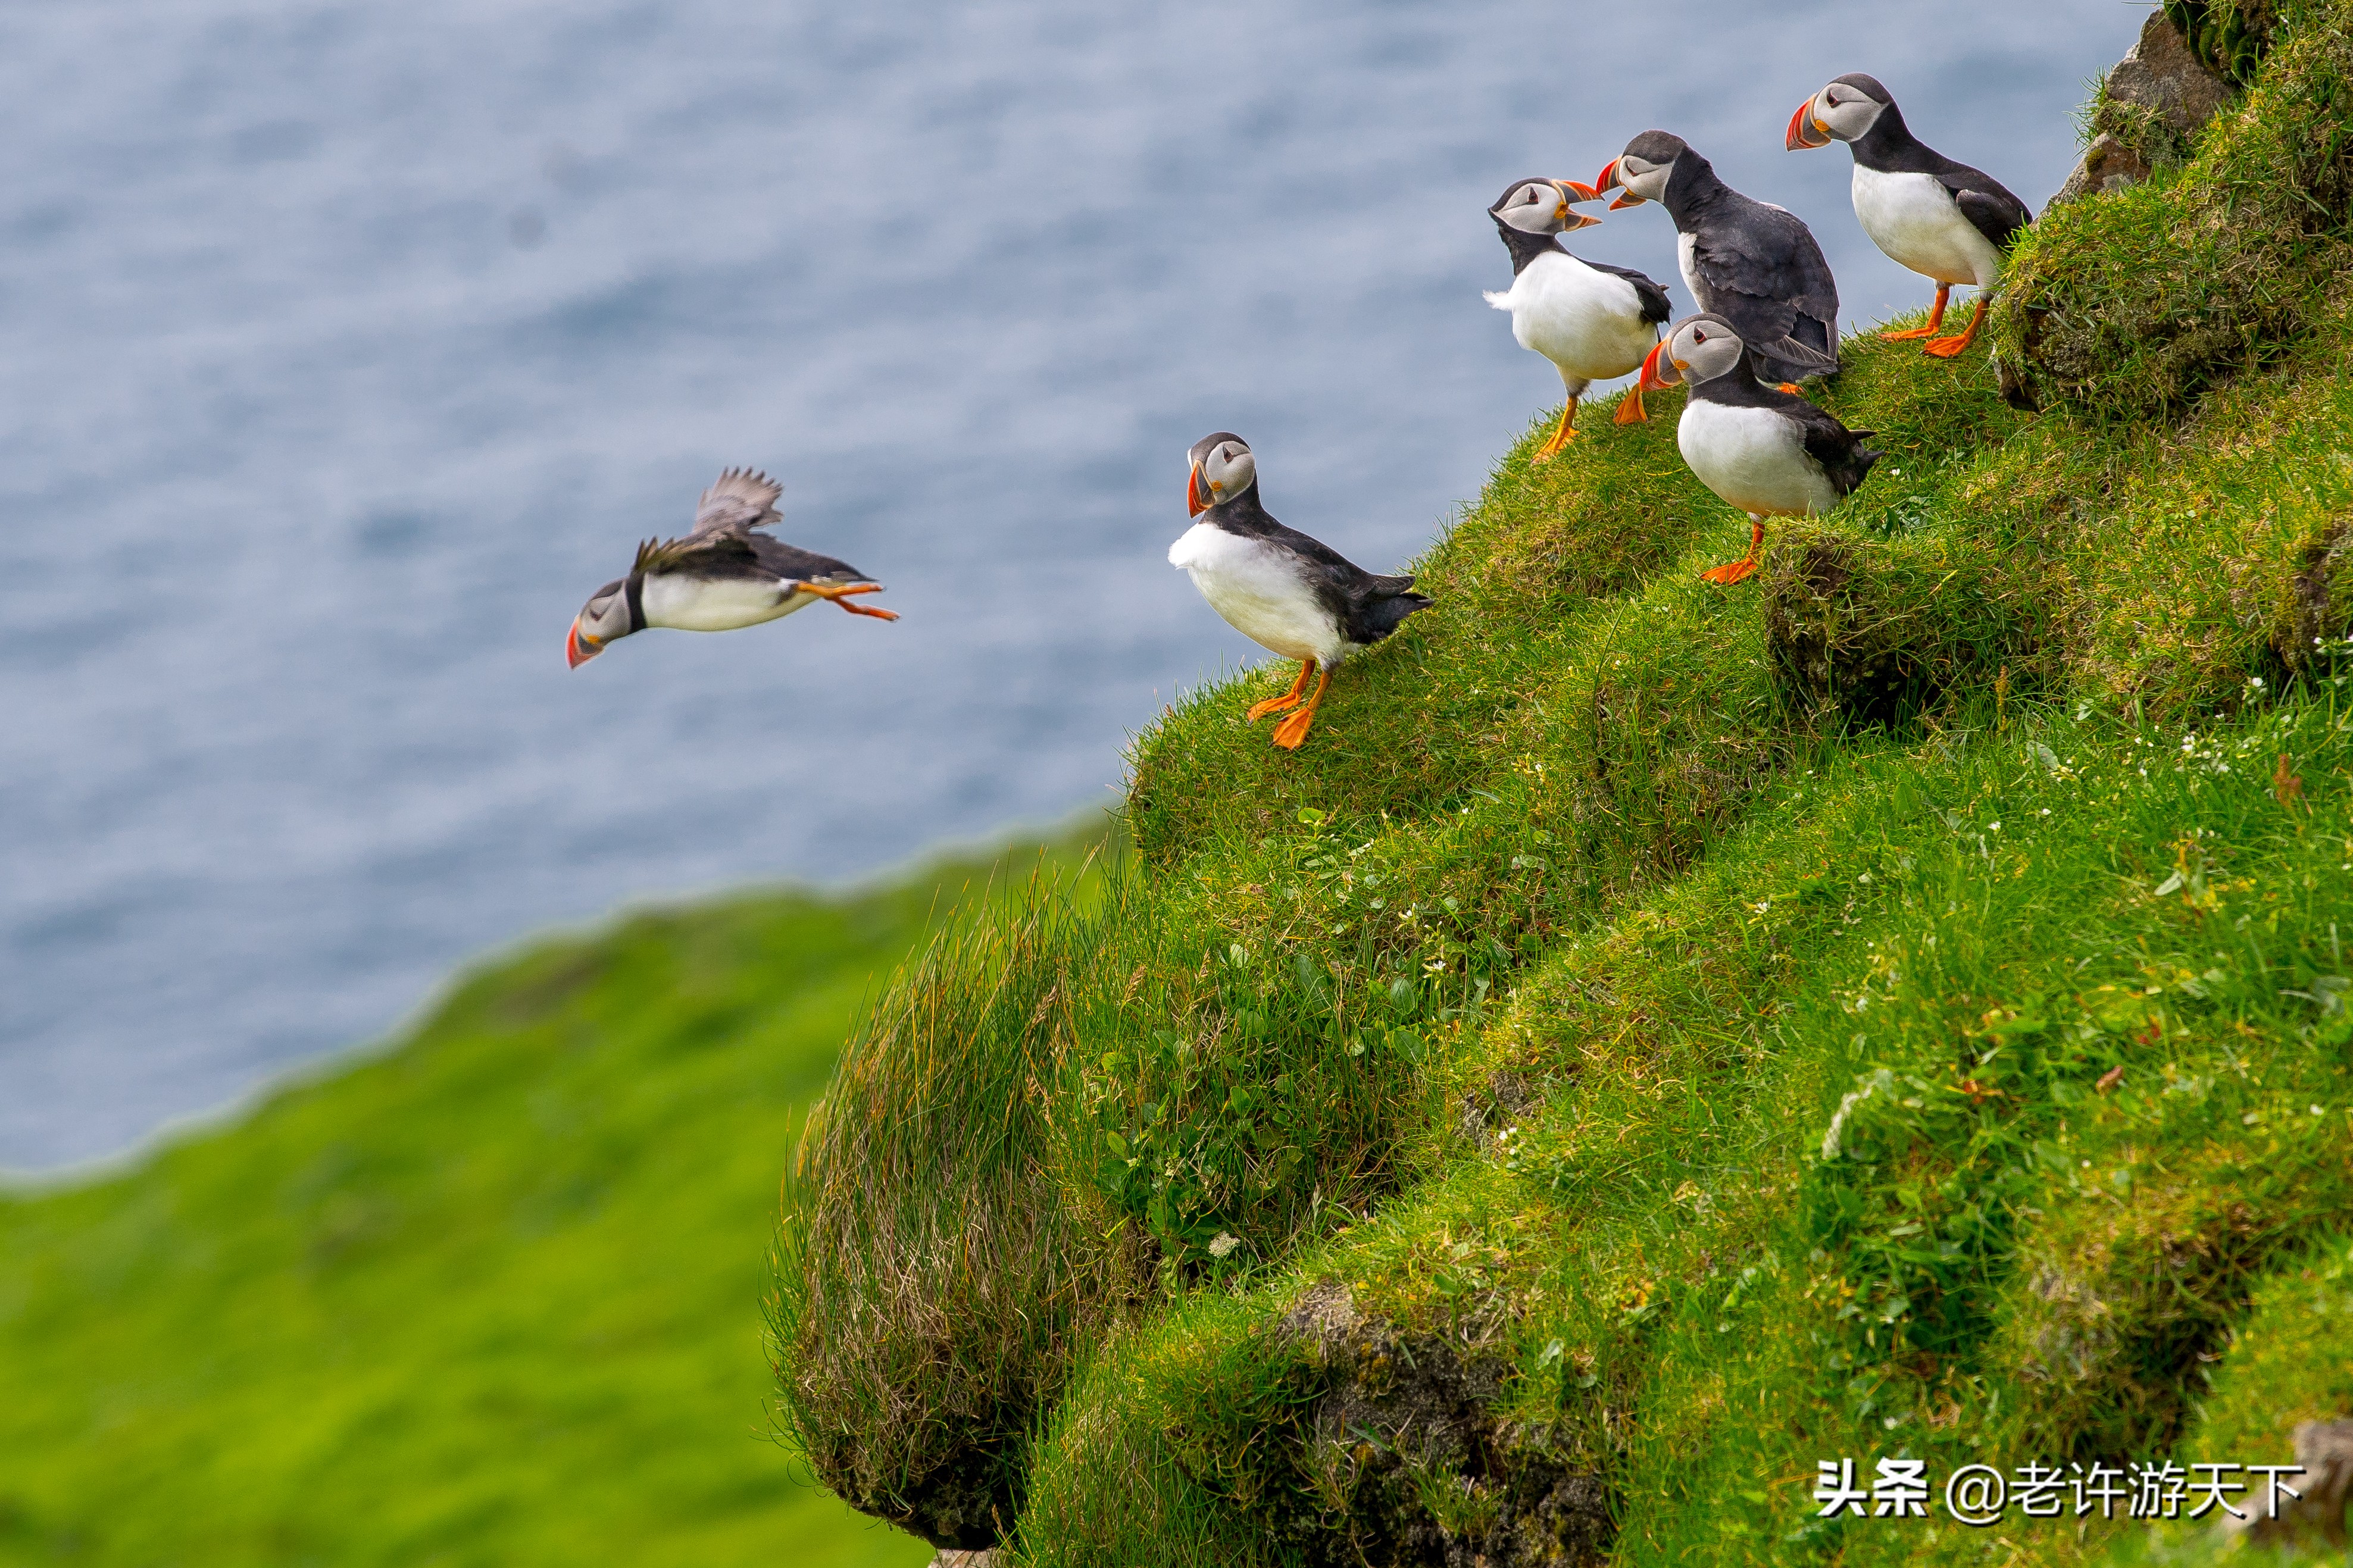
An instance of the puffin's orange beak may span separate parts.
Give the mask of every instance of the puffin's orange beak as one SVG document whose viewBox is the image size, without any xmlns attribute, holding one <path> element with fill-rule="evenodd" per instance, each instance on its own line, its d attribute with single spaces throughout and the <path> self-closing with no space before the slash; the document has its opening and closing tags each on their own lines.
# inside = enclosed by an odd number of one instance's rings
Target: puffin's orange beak
<svg viewBox="0 0 2353 1568">
<path fill-rule="evenodd" d="M 1649 352 L 1642 363 L 1638 379 L 1638 388 L 1647 391 L 1660 390 L 1681 382 L 1680 370 L 1672 368 L 1674 363 L 1670 359 L 1666 362 L 1667 368 L 1662 367 L 1662 356 L 1665 354 L 1668 341 L 1662 340 Z"/>
<path fill-rule="evenodd" d="M 1562 199 L 1556 209 L 1556 218 L 1566 231 L 1598 225 L 1601 220 L 1591 216 L 1571 213 L 1570 204 L 1596 200 L 1599 194 L 1578 181 L 1554 180 L 1550 182 L 1560 192 Z"/>
<path fill-rule="evenodd" d="M 1622 187 L 1619 172 L 1619 159 L 1613 158 L 1601 171 L 1593 186 L 1596 197 L 1602 192 L 1618 188 L 1621 194 L 1610 203 L 1609 211 L 1642 204 L 1645 199 Z"/>
<path fill-rule="evenodd" d="M 600 641 L 581 632 L 576 616 L 567 634 L 566 642 L 566 655 L 569 667 L 575 668 L 603 650 Z"/>
<path fill-rule="evenodd" d="M 1200 465 L 1197 462 L 1190 467 L 1187 489 L 1187 499 L 1189 516 L 1197 516 L 1210 504 L 1204 494 L 1206 489 L 1201 477 Z"/>
<path fill-rule="evenodd" d="M 1785 149 L 1792 151 L 1818 148 L 1827 145 L 1831 139 L 1826 127 L 1813 112 L 1814 100 L 1810 99 L 1801 104 L 1791 119 L 1785 138 Z"/>
</svg>

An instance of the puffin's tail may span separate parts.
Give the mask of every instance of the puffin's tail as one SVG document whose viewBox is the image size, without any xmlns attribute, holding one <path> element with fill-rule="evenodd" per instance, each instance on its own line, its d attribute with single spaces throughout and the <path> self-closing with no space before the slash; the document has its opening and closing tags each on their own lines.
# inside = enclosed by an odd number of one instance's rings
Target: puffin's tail
<svg viewBox="0 0 2353 1568">
<path fill-rule="evenodd" d="M 1508 292 L 1482 291 L 1482 298 L 1492 308 L 1501 310 L 1510 310 L 1512 307 Z"/>
<path fill-rule="evenodd" d="M 1372 589 L 1355 618 L 1356 640 L 1367 644 L 1386 638 L 1410 615 L 1432 606 L 1435 602 L 1431 597 L 1409 591 L 1414 579 L 1410 576 L 1375 576 L 1372 581 Z"/>
</svg>

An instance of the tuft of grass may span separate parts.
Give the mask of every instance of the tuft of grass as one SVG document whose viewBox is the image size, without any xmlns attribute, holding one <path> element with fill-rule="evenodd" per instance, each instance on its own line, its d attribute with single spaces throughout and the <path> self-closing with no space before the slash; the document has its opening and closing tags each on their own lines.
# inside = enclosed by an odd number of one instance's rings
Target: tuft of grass
<svg viewBox="0 0 2353 1568">
<path fill-rule="evenodd" d="M 834 1082 L 813 1113 L 786 1191 L 768 1310 L 782 1432 L 820 1479 L 854 1505 L 946 1549 L 990 1546 L 1020 1507 L 1023 1474 L 1016 1458 L 1033 1421 L 1056 1397 L 1076 1351 L 1075 1326 L 1111 1307 L 1121 1288 L 1120 1259 L 1057 1198 L 1045 1102 L 1072 1037 L 1077 979 L 1092 963 L 1106 917 L 1082 908 L 1071 887 L 1042 872 L 994 918 L 952 923 L 892 984 L 847 1044 Z"/>
<path fill-rule="evenodd" d="M 2242 104 L 2215 117 L 2188 163 L 2120 191 L 2094 194 L 2045 213 L 2014 247 L 1990 325 L 1998 354 L 2019 372 L 2026 397 L 2063 402 L 2078 414 L 2106 420 L 2177 415 L 2202 391 L 2235 372 L 2277 360 L 2310 319 L 2347 265 L 2353 202 L 2353 11 L 2341 0 L 2304 0 L 2281 7 L 2279 35 Z"/>
</svg>

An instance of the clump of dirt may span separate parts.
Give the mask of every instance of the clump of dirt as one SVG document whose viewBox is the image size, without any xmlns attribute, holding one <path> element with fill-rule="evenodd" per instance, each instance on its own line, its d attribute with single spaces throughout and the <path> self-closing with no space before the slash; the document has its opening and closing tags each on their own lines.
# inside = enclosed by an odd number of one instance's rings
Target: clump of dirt
<svg viewBox="0 0 2353 1568">
<path fill-rule="evenodd" d="M 2046 645 L 2037 585 L 2014 561 L 1977 556 L 1947 563 L 1945 557 L 1852 540 L 1817 527 L 1792 525 L 1760 575 L 1768 657 L 1776 680 L 1802 710 L 1834 712 L 1853 723 L 1893 725 L 1921 715 L 1960 687 L 2000 684 L 2004 692 L 2021 692 L 2045 679 Z"/>
<path fill-rule="evenodd" d="M 1297 1538 L 1308 1563 L 1319 1568 L 1382 1568 L 1408 1564 L 1443 1564 L 1447 1568 L 1552 1568 L 1604 1562 L 1615 1532 L 1610 1494 L 1601 1476 L 1576 1468 L 1547 1451 L 1535 1435 L 1500 1420 L 1495 1412 L 1509 1368 L 1498 1358 L 1461 1348 L 1436 1333 L 1409 1331 L 1357 1313 L 1344 1287 L 1329 1283 L 1310 1292 L 1282 1326 L 1314 1342 L 1330 1380 L 1308 1423 L 1306 1468 L 1324 1514 Z"/>
<path fill-rule="evenodd" d="M 2331 521 L 2305 542 L 2296 570 L 2288 578 L 2269 640 L 2273 651 L 2291 677 L 2307 677 L 2331 668 L 2347 638 L 2353 636 L 2353 518 Z"/>
</svg>

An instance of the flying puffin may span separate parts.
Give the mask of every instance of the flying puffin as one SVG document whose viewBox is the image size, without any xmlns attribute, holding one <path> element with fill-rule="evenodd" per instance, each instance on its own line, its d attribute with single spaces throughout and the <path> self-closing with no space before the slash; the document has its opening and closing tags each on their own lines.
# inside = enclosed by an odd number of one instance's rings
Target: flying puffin
<svg viewBox="0 0 2353 1568">
<path fill-rule="evenodd" d="M 845 563 L 796 548 L 757 531 L 781 520 L 773 504 L 783 488 L 763 473 L 730 468 L 702 496 L 693 527 L 684 538 L 641 543 L 628 575 L 599 588 L 575 617 L 566 637 L 567 662 L 575 668 L 614 641 L 650 626 L 702 631 L 729 630 L 778 618 L 824 598 L 854 614 L 895 621 L 897 613 L 850 603 L 852 596 L 880 592 L 883 586 Z"/>
<path fill-rule="evenodd" d="M 1512 258 L 1514 277 L 1509 290 L 1482 294 L 1493 308 L 1512 312 L 1514 341 L 1552 361 L 1561 376 L 1568 395 L 1558 426 L 1532 460 L 1545 462 L 1573 439 L 1572 418 L 1589 384 L 1635 372 L 1672 312 L 1664 289 L 1641 272 L 1583 259 L 1568 252 L 1554 236 L 1600 221 L 1568 210 L 1572 201 L 1590 201 L 1599 195 L 1581 183 L 1531 179 L 1517 182 L 1488 210 Z M 1628 425 L 1646 418 L 1638 385 L 1622 398 L 1615 422 Z"/>
<path fill-rule="evenodd" d="M 2019 231 L 2031 222 L 2031 212 L 2016 195 L 1989 175 L 1930 150 L 1910 132 L 1890 92 L 1869 74 L 1854 73 L 1836 78 L 1796 110 L 1786 132 L 1789 151 L 1823 147 L 1833 140 L 1847 142 L 1853 157 L 1852 204 L 1861 226 L 1887 257 L 1937 283 L 1930 318 L 1924 327 L 1881 333 L 1889 340 L 1927 338 L 1924 352 L 1936 357 L 1956 357 L 1973 343 L 2006 255 Z M 1951 287 L 1972 284 L 1978 291 L 1971 320 L 1958 337 L 1935 337 L 1944 317 Z"/>
<path fill-rule="evenodd" d="M 1690 468 L 1719 498 L 1749 513 L 1753 534 L 1746 557 L 1703 573 L 1703 579 L 1722 584 L 1736 584 L 1756 570 L 1766 517 L 1826 513 L 1862 485 L 1873 464 L 1884 454 L 1861 445 L 1870 430 L 1852 430 L 1802 396 L 1763 384 L 1754 373 L 1751 353 L 1733 322 L 1718 313 L 1700 313 L 1676 323 L 1645 361 L 1641 378 L 1646 387 L 1686 383 L 1690 396 L 1678 424 L 1677 443 Z"/>
<path fill-rule="evenodd" d="M 1289 692 L 1250 708 L 1248 720 L 1294 708 L 1273 732 L 1274 745 L 1288 750 L 1302 744 L 1336 668 L 1344 659 L 1390 635 L 1406 617 L 1434 602 L 1409 590 L 1414 578 L 1367 574 L 1321 542 L 1274 520 L 1261 504 L 1252 451 L 1238 435 L 1218 431 L 1200 439 L 1188 451 L 1187 507 L 1197 521 L 1168 550 L 1170 563 L 1187 570 L 1206 599 L 1228 623 L 1271 652 L 1302 662 L 1298 677 Z M 1312 696 L 1306 695 L 1308 679 L 1321 672 Z"/>
<path fill-rule="evenodd" d="M 1786 385 L 1838 370 L 1837 288 L 1823 252 L 1805 224 L 1787 209 L 1744 196 L 1717 177 L 1710 163 L 1677 136 L 1656 130 L 1639 134 L 1600 173 L 1595 190 L 1622 189 L 1610 210 L 1652 200 L 1662 202 L 1678 230 L 1680 271 L 1700 309 L 1734 321 L 1754 357 L 1760 378 Z"/>
</svg>

